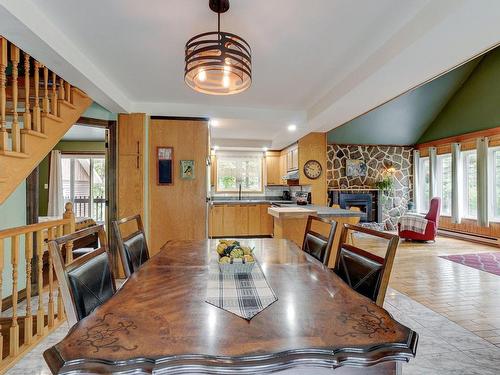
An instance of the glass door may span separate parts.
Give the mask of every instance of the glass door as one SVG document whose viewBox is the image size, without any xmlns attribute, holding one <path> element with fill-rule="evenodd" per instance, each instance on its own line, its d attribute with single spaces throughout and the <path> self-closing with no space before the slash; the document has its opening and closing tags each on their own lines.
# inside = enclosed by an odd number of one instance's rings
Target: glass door
<svg viewBox="0 0 500 375">
<path fill-rule="evenodd" d="M 70 201 L 74 204 L 75 217 L 88 217 L 93 219 L 99 224 L 105 223 L 106 217 L 106 164 L 104 155 L 62 155 L 62 166 L 63 194 L 65 202 Z"/>
</svg>

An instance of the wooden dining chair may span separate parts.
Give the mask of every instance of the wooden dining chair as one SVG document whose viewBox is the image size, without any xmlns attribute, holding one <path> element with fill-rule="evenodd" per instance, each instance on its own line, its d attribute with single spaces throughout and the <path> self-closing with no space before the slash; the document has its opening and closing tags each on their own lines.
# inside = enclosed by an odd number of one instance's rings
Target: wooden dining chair
<svg viewBox="0 0 500 375">
<path fill-rule="evenodd" d="M 147 261 L 150 257 L 145 234 L 142 220 L 140 215 L 129 216 L 118 221 L 113 221 L 113 226 L 122 263 L 126 277 L 130 277 L 141 265 Z M 122 227 L 134 221 L 137 229 L 130 234 L 125 236 L 122 235 Z"/>
<path fill-rule="evenodd" d="M 337 223 L 334 221 L 310 215 L 308 215 L 307 223 L 302 246 L 302 250 L 314 257 L 321 262 L 326 265 L 328 262 L 332 247 Z M 312 227 L 313 222 L 326 224 L 329 228 L 327 237 L 313 230 Z"/>
<path fill-rule="evenodd" d="M 361 217 L 357 216 L 356 217 L 352 217 L 348 218 L 348 223 L 352 225 L 358 225 L 361 219 Z M 354 234 L 351 230 L 348 237 L 351 245 L 354 245 Z M 350 211 L 359 212 L 361 212 L 361 209 L 358 207 L 353 206 L 349 208 Z"/>
<path fill-rule="evenodd" d="M 385 296 L 396 252 L 399 242 L 399 236 L 362 227 L 349 224 L 344 224 L 341 235 L 338 248 L 337 255 L 333 271 L 348 284 L 351 288 L 374 301 L 379 306 L 383 306 Z M 356 246 L 346 243 L 346 241 L 349 231 L 363 233 L 370 236 L 387 240 L 388 241 L 386 253 L 384 258 L 378 256 Z"/>
<path fill-rule="evenodd" d="M 92 311 L 113 296 L 116 291 L 115 281 L 113 276 L 110 258 L 108 253 L 107 240 L 103 225 L 87 228 L 65 236 L 49 241 L 48 246 L 61 292 L 64 305 L 70 326 L 89 315 Z M 100 247 L 80 257 L 66 265 L 60 248 L 70 242 L 96 233 L 99 238 Z"/>
</svg>

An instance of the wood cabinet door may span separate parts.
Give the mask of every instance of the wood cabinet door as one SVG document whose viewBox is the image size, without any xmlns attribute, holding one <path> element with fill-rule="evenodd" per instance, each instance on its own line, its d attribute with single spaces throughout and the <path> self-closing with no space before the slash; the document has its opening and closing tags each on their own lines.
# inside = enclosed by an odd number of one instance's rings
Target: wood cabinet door
<svg viewBox="0 0 500 375">
<path fill-rule="evenodd" d="M 223 236 L 234 236 L 236 231 L 235 226 L 236 226 L 237 206 L 235 205 L 224 205 L 223 208 Z"/>
<path fill-rule="evenodd" d="M 210 232 L 209 235 L 212 237 L 223 236 L 224 234 L 223 220 L 224 216 L 224 207 L 220 205 L 211 206 L 210 214 L 209 218 L 210 218 L 209 228 Z"/>
<path fill-rule="evenodd" d="M 237 236 L 244 235 L 248 235 L 248 206 L 246 205 L 239 205 L 235 207 L 237 208 L 236 209 L 235 232 L 232 234 Z"/>
<path fill-rule="evenodd" d="M 248 231 L 247 235 L 261 235 L 261 208 L 260 210 L 261 205 L 249 205 L 248 208 Z"/>
<path fill-rule="evenodd" d="M 266 159 L 267 182 L 267 185 L 280 185 L 281 183 L 280 168 L 280 160 L 279 156 L 267 156 Z"/>
<path fill-rule="evenodd" d="M 291 151 L 292 164 L 292 168 L 293 170 L 297 170 L 298 168 L 298 148 L 296 148 Z"/>
<path fill-rule="evenodd" d="M 267 205 L 260 205 L 260 234 L 263 235 L 273 235 L 273 218 L 272 216 L 268 214 L 268 208 L 271 206 L 266 204 Z"/>
</svg>

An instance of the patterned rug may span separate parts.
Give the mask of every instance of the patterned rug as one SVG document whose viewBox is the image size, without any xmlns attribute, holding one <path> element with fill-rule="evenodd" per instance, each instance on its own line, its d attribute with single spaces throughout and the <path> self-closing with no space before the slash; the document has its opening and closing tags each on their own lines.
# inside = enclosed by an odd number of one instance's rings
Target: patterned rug
<svg viewBox="0 0 500 375">
<path fill-rule="evenodd" d="M 447 259 L 460 264 L 487 272 L 500 276 L 500 252 L 496 253 L 488 253 L 468 254 L 441 256 L 440 257 L 444 259 Z"/>
</svg>

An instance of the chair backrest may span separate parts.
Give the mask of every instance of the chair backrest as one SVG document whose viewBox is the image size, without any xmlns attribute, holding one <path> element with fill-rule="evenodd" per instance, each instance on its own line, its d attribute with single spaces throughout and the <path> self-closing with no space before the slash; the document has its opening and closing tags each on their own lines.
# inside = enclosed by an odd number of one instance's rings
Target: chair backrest
<svg viewBox="0 0 500 375">
<path fill-rule="evenodd" d="M 329 259 L 334 238 L 337 222 L 310 215 L 308 217 L 302 248 L 302 250 L 306 252 L 320 261 L 324 264 L 327 264 Z M 312 226 L 313 222 L 323 223 L 329 226 L 328 238 L 319 233 L 312 230 Z"/>
<path fill-rule="evenodd" d="M 435 197 L 431 199 L 429 207 L 430 207 L 428 212 L 425 218 L 438 224 L 439 218 L 440 217 L 441 199 L 440 197 Z"/>
<path fill-rule="evenodd" d="M 334 267 L 334 272 L 346 282 L 351 288 L 374 301 L 378 306 L 383 306 L 385 296 L 395 255 L 399 241 L 399 236 L 362 227 L 349 224 L 344 224 L 340 238 L 336 260 Z M 387 240 L 388 242 L 386 253 L 384 258 L 380 257 L 360 248 L 346 243 L 348 231 L 359 232 Z"/>
<path fill-rule="evenodd" d="M 335 209 L 340 209 L 341 208 L 339 204 L 332 204 L 331 207 Z"/>
<path fill-rule="evenodd" d="M 49 247 L 50 255 L 53 260 L 54 267 L 62 295 L 68 321 L 72 325 L 89 315 L 92 311 L 113 296 L 116 291 L 115 281 L 112 272 L 111 262 L 108 253 L 106 234 L 102 225 L 84 229 L 68 235 L 54 239 L 49 242 Z M 61 251 L 62 246 L 66 245 L 69 241 L 73 241 L 97 233 L 99 238 L 100 247 L 78 258 L 69 264 L 65 264 Z"/>
<path fill-rule="evenodd" d="M 130 277 L 138 268 L 150 258 L 142 220 L 140 215 L 135 215 L 113 222 L 113 226 L 116 236 L 118 249 L 120 253 L 120 256 L 126 277 Z M 121 227 L 125 224 L 131 222 L 136 222 L 137 230 L 130 234 L 124 237 L 122 236 Z"/>
</svg>

